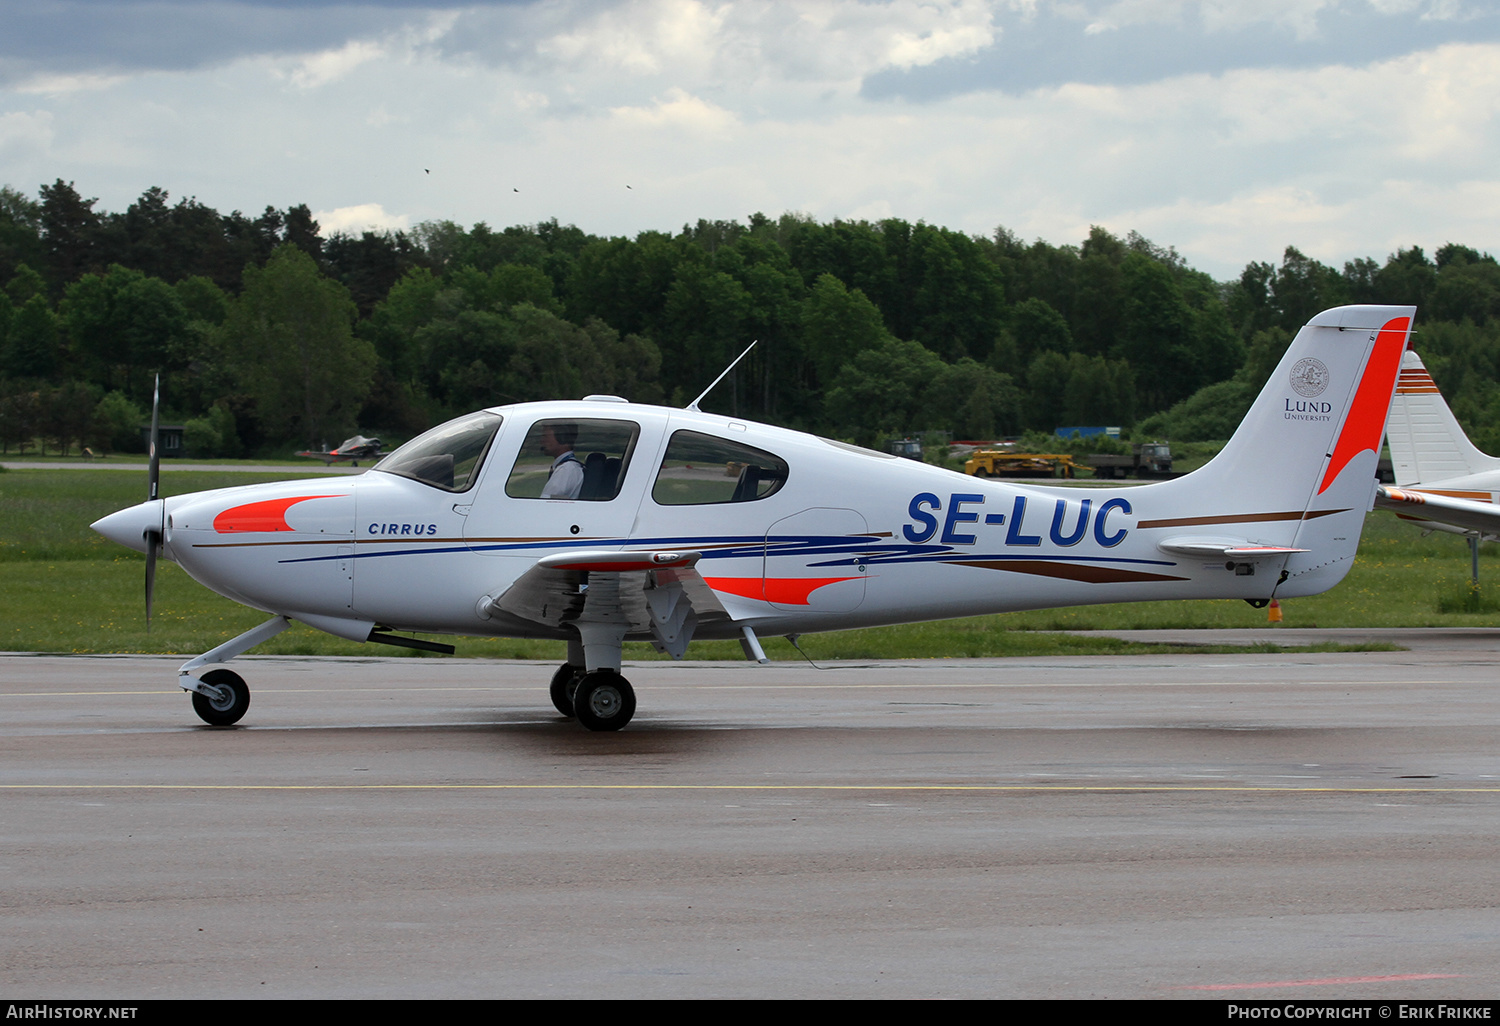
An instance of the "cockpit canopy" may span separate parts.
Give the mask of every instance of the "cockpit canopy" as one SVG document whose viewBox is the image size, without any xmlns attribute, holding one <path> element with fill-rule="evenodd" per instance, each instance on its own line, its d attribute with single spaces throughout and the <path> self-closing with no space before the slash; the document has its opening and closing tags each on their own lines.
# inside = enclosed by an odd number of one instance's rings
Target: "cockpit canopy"
<svg viewBox="0 0 1500 1026">
<path fill-rule="evenodd" d="M 448 422 L 428 431 L 402 446 L 375 465 L 374 470 L 406 477 L 453 492 L 466 492 L 475 482 L 475 475 L 503 419 L 498 415 L 484 410 Z"/>
</svg>

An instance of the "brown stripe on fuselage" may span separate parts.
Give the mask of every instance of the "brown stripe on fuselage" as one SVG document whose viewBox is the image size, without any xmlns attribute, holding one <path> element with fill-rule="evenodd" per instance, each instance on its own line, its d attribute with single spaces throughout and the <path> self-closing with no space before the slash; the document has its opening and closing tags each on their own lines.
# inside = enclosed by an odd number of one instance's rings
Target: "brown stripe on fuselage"
<svg viewBox="0 0 1500 1026">
<path fill-rule="evenodd" d="M 1299 520 L 1310 520 L 1349 511 L 1346 508 L 1333 510 L 1272 512 L 1253 514 L 1235 514 L 1211 516 L 1176 518 L 1140 521 L 1136 526 L 1140 529 L 1228 524 L 1248 522 Z"/>
<path fill-rule="evenodd" d="M 972 561 L 952 561 L 952 565 L 958 565 L 1023 573 L 1078 581 L 1088 583 L 1129 583 L 1163 581 L 1182 581 L 1190 578 L 1116 568 L 1098 565 L 1037 560 L 976 560 Z"/>
</svg>

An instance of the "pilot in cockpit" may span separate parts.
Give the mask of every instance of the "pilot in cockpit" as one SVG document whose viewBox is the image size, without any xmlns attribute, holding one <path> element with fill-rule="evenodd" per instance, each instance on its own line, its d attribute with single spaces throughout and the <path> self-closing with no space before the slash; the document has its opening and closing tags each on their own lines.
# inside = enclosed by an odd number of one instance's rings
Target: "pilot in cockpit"
<svg viewBox="0 0 1500 1026">
<path fill-rule="evenodd" d="M 540 448 L 545 455 L 553 458 L 548 480 L 541 494 L 541 498 L 564 499 L 575 499 L 579 496 L 585 477 L 583 465 L 574 453 L 578 435 L 577 425 L 569 423 L 543 424 Z"/>
</svg>

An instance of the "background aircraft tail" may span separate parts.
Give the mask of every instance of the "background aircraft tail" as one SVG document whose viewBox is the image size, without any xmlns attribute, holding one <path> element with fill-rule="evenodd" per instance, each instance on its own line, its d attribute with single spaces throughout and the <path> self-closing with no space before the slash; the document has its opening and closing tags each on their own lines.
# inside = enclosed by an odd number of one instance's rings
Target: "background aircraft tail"
<svg viewBox="0 0 1500 1026">
<path fill-rule="evenodd" d="M 1415 307 L 1351 306 L 1322 311 L 1300 330 L 1229 443 L 1216 458 L 1200 470 L 1164 485 L 1161 495 L 1182 512 L 1153 524 L 1256 545 L 1307 550 L 1283 557 L 1280 595 L 1314 594 L 1343 578 L 1352 562 L 1364 517 L 1373 501 L 1381 440 Z"/>
<path fill-rule="evenodd" d="M 1404 357 L 1386 429 L 1397 485 L 1416 486 L 1500 469 L 1500 459 L 1485 454 L 1471 443 L 1433 381 L 1417 353 L 1408 350 Z"/>
</svg>

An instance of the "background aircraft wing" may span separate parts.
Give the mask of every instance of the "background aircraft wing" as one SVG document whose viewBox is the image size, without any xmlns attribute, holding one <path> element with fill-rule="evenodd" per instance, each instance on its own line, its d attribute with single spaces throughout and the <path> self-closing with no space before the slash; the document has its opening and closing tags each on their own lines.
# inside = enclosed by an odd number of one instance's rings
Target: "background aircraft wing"
<svg viewBox="0 0 1500 1026">
<path fill-rule="evenodd" d="M 1376 492 L 1375 507 L 1390 510 L 1407 519 L 1430 522 L 1437 525 L 1490 536 L 1500 536 L 1500 507 L 1490 503 L 1403 488 L 1379 487 Z"/>
<path fill-rule="evenodd" d="M 586 551 L 556 554 L 543 558 L 501 594 L 486 600 L 488 610 L 556 629 L 572 623 L 610 624 L 624 629 L 627 637 L 647 635 L 658 649 L 680 659 L 694 632 L 703 625 L 733 619 L 696 569 L 698 552 Z"/>
</svg>

